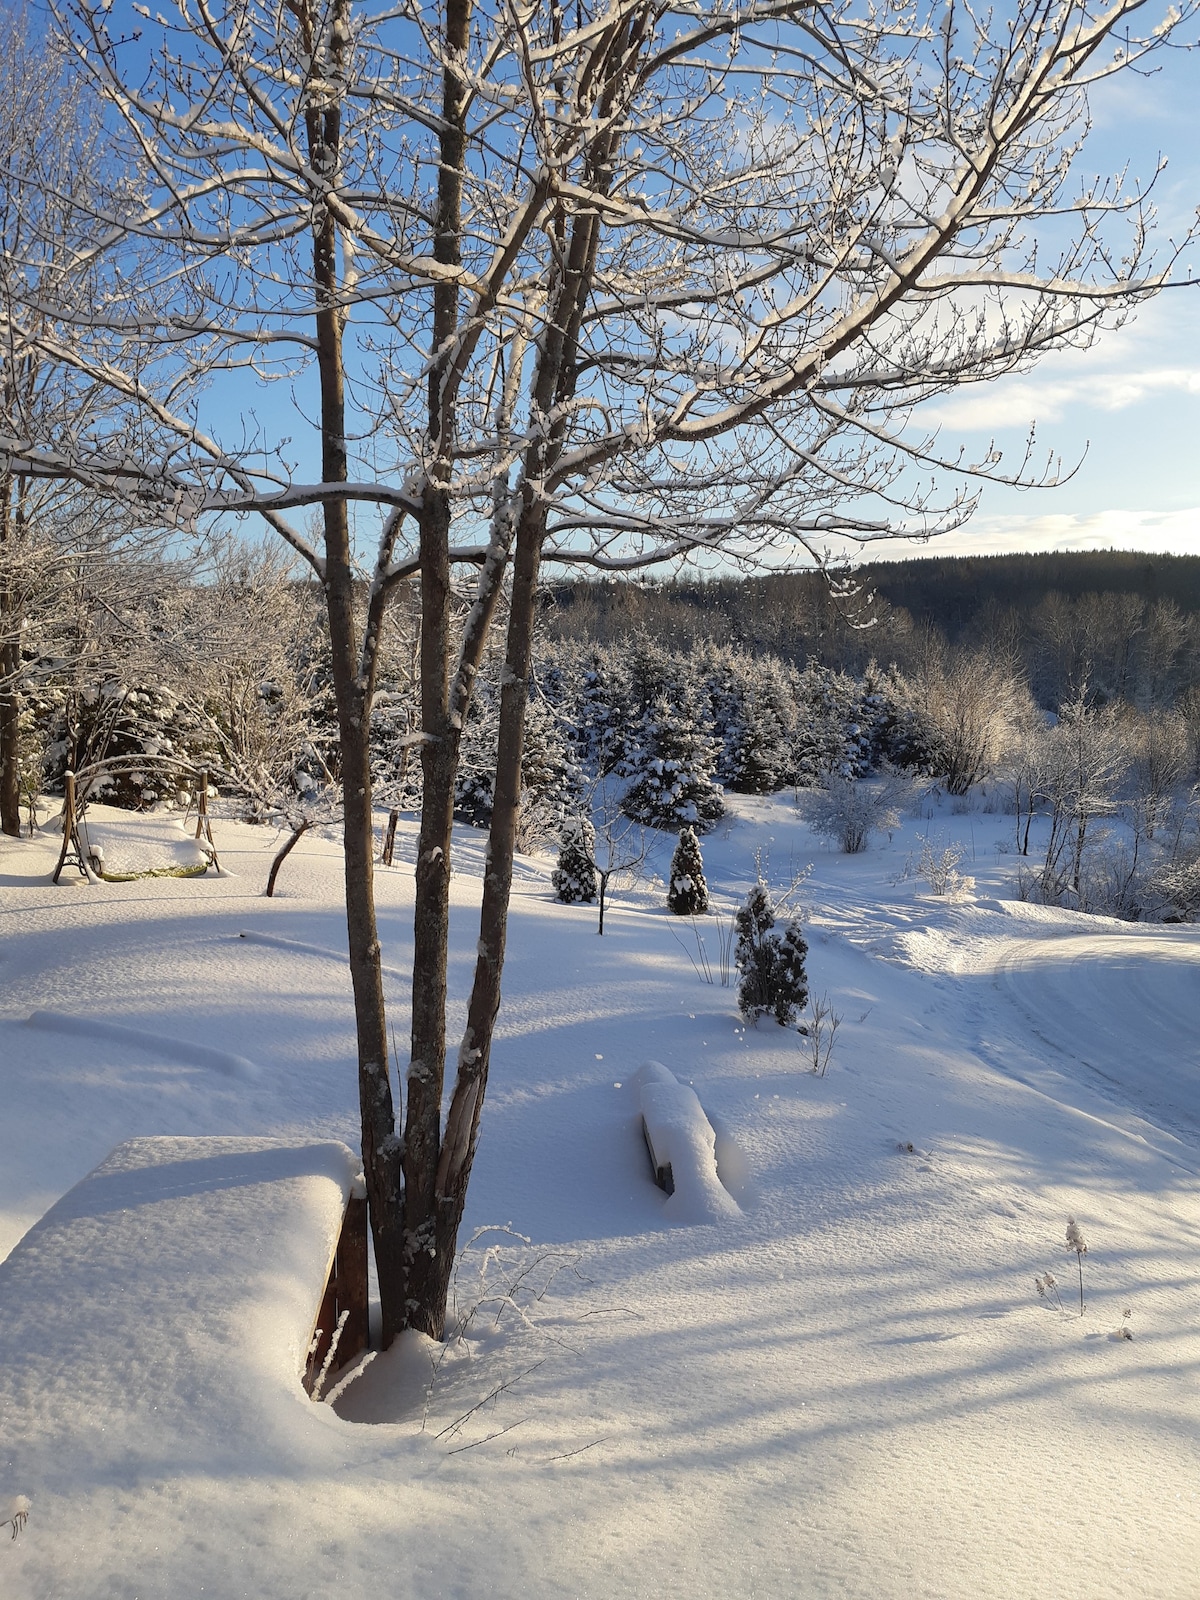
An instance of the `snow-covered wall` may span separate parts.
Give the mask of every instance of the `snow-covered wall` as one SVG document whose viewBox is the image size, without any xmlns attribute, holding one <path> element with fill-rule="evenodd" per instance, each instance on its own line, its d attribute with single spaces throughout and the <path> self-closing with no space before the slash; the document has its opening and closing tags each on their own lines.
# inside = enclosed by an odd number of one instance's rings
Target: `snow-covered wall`
<svg viewBox="0 0 1200 1600">
<path fill-rule="evenodd" d="M 190 1478 L 222 1477 L 285 1448 L 301 1407 L 310 1407 L 300 1382 L 312 1321 L 360 1164 L 345 1145 L 258 1138 L 141 1138 L 125 1143 L 51 1209 L 0 1264 L 0 1414 L 8 1482 L 30 1498 L 43 1540 L 78 1530 L 89 1499 L 108 1500 L 126 1484 L 148 1480 L 179 1489 L 182 1464 Z"/>
</svg>

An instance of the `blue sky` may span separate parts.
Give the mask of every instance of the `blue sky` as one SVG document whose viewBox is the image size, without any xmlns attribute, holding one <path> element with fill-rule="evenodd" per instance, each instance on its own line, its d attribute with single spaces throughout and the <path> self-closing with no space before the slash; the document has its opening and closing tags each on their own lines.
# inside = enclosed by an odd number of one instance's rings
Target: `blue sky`
<svg viewBox="0 0 1200 1600">
<path fill-rule="evenodd" d="M 1079 549 L 1113 547 L 1200 554 L 1200 287 L 1172 290 L 1144 306 L 1132 323 L 1103 337 L 1090 351 L 1064 353 L 1045 360 L 1031 373 L 949 397 L 926 410 L 948 441 L 960 437 L 975 447 L 993 436 L 1008 458 L 1020 460 L 1030 422 L 1036 422 L 1038 446 L 1078 469 L 1058 488 L 1020 492 L 998 486 L 985 487 L 979 511 L 967 529 L 926 546 L 892 546 L 888 555 Z M 1160 154 L 1169 162 L 1156 188 L 1160 235 L 1182 237 L 1200 203 L 1200 54 L 1174 50 L 1161 55 L 1162 69 L 1147 78 L 1128 74 L 1093 97 L 1094 130 L 1080 163 L 1083 172 L 1116 172 L 1128 163 L 1130 174 L 1152 175 Z M 1200 249 L 1192 250 L 1191 266 L 1200 277 Z"/>
<path fill-rule="evenodd" d="M 975 459 L 993 438 L 1009 463 L 1021 461 L 1030 425 L 1036 423 L 1039 455 L 1060 457 L 1069 480 L 1052 489 L 1019 491 L 996 485 L 985 486 L 977 515 L 966 528 L 925 545 L 898 541 L 865 552 L 874 557 L 1113 547 L 1200 554 L 1200 292 L 1200 286 L 1170 291 L 1149 302 L 1125 328 L 1103 335 L 1089 352 L 1065 352 L 1043 360 L 1033 371 L 995 384 L 964 389 L 924 408 L 917 422 L 939 427 L 945 453 L 955 455 L 960 440 Z M 1169 161 L 1155 188 L 1161 241 L 1187 233 L 1200 200 L 1200 54 L 1174 48 L 1160 53 L 1158 70 L 1149 75 L 1123 74 L 1093 95 L 1093 130 L 1077 167 L 1082 175 L 1128 171 L 1130 177 L 1150 178 L 1161 156 Z M 306 380 L 294 397 L 287 384 L 254 395 L 263 419 L 281 421 L 296 401 L 312 394 Z M 307 455 L 306 428 L 296 427 L 296 453 Z M 1200 278 L 1199 247 L 1189 264 Z"/>
</svg>

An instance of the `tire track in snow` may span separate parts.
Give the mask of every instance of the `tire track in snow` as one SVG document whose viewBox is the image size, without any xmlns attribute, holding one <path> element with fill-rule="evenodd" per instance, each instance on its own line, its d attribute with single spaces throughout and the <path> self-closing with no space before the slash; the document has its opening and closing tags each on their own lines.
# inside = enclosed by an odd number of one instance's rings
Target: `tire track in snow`
<svg viewBox="0 0 1200 1600">
<path fill-rule="evenodd" d="M 1107 1099 L 1161 1124 L 1163 1131 L 1194 1143 L 1200 1138 L 1200 1051 L 1196 1031 L 1200 1018 L 1200 941 L 1195 934 L 1103 931 L 1048 939 L 1005 941 L 995 965 L 997 987 L 1021 1015 L 1028 1030 L 1076 1080 L 1080 1079 Z"/>
</svg>

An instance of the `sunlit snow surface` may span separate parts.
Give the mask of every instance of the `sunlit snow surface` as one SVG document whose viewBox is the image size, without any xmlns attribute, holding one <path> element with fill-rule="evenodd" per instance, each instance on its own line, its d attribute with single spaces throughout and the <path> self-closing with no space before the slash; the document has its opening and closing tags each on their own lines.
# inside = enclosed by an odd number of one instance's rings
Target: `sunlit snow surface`
<svg viewBox="0 0 1200 1600">
<path fill-rule="evenodd" d="M 739 816 L 703 842 L 715 903 L 731 909 L 765 843 L 777 883 L 806 862 L 810 982 L 845 1017 L 826 1078 L 805 1073 L 804 1041 L 768 1022 L 747 1030 L 720 978 L 716 927 L 701 919 L 714 985 L 702 982 L 694 932 L 649 891 L 618 897 L 599 940 L 592 908 L 554 904 L 545 860 L 518 863 L 505 996 L 464 1240 L 483 1228 L 458 1277 L 467 1336 L 442 1354 L 414 1337 L 372 1362 L 332 1409 L 304 1398 L 294 1335 L 312 1217 L 302 1202 L 237 1252 L 173 1226 L 162 1231 L 162 1287 L 216 1273 L 234 1316 L 224 1385 L 196 1379 L 215 1334 L 202 1309 L 105 1334 L 83 1262 L 48 1293 L 4 1295 L 37 1233 L 0 1270 L 0 1506 L 26 1493 L 32 1514 L 18 1541 L 0 1540 L 3 1600 L 335 1595 L 514 1596 L 1193 1596 L 1200 1592 L 1200 933 L 1123 926 L 1012 902 L 1011 819 L 981 814 L 915 820 L 863 857 L 841 858 L 812 840 L 783 799 L 735 802 Z M 226 877 L 51 887 L 54 840 L 0 844 L 0 1254 L 125 1139 L 161 1135 L 357 1141 L 352 1039 L 336 844 L 307 837 L 287 861 L 275 901 L 260 897 L 276 839 L 264 830 L 217 823 Z M 693 1088 L 717 1134 L 717 1166 L 740 1209 L 714 1222 L 680 1227 L 651 1179 L 633 1076 L 652 1057 Z M 391 1020 L 402 1051 L 407 1024 L 412 829 L 398 865 L 377 875 Z M 481 843 L 467 830 L 455 848 L 453 985 L 460 1016 L 473 964 Z M 937 900 L 903 871 L 927 830 L 964 841 L 976 890 L 959 904 Z M 1071 1214 L 1087 1237 L 1084 1317 L 1064 1229 Z M 130 1283 L 144 1294 L 160 1271 L 150 1237 Z M 1066 1310 L 1038 1298 L 1032 1280 L 1051 1269 Z M 27 1025 L 35 1011 L 77 1020 L 69 1032 Z"/>
</svg>

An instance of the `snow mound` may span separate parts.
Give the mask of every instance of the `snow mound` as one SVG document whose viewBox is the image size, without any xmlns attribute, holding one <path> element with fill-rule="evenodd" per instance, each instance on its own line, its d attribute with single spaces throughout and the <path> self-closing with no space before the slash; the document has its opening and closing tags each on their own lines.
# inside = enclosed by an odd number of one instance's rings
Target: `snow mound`
<svg viewBox="0 0 1200 1600">
<path fill-rule="evenodd" d="M 161 1484 L 186 1500 L 188 1482 L 269 1470 L 289 1446 L 311 1403 L 300 1385 L 311 1327 L 359 1163 L 345 1145 L 258 1138 L 140 1138 L 124 1144 L 47 1212 L 0 1265 L 0 1414 L 4 1420 L 5 1477 L 33 1502 L 28 1536 L 45 1550 L 63 1538 L 76 1543 L 113 1516 L 113 1496 L 137 1481 Z"/>
<path fill-rule="evenodd" d="M 110 1040 L 159 1055 L 166 1055 L 184 1064 L 210 1068 L 220 1073 L 253 1081 L 259 1077 L 258 1066 L 247 1058 L 208 1046 L 166 1037 L 146 1031 L 90 1017 L 82 1017 L 51 1010 L 37 1010 L 26 1021 L 26 1026 L 85 1038 Z"/>
<path fill-rule="evenodd" d="M 304 942 L 253 930 L 244 930 L 237 935 L 238 939 L 249 944 L 309 955 L 338 962 L 344 965 L 348 964 L 349 958 L 348 953 L 312 943 Z M 406 979 L 411 975 L 382 963 L 381 970 L 385 975 Z"/>
<path fill-rule="evenodd" d="M 670 1167 L 674 1188 L 665 1205 L 671 1219 L 686 1223 L 702 1223 L 742 1214 L 738 1205 L 721 1183 L 717 1172 L 715 1133 L 693 1089 L 679 1081 L 661 1062 L 647 1061 L 634 1077 L 647 1139 L 656 1168 Z"/>
</svg>

